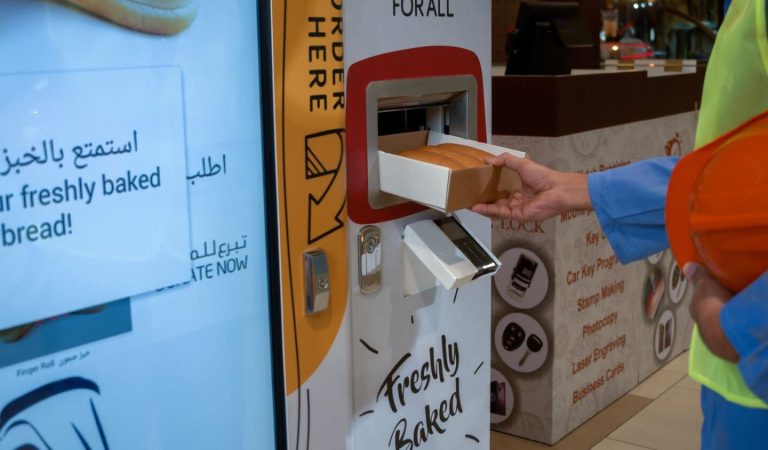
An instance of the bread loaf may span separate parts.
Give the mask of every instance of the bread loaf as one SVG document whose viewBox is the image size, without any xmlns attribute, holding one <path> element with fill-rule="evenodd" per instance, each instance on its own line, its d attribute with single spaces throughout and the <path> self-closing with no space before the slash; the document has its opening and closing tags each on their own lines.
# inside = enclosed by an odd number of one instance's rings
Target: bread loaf
<svg viewBox="0 0 768 450">
<path fill-rule="evenodd" d="M 459 153 L 463 154 L 468 155 L 478 160 L 483 165 L 487 164 L 485 160 L 494 156 L 494 155 L 488 152 L 479 149 L 464 145 L 459 144 L 447 143 L 439 144 L 435 147 L 441 151 L 445 151 L 451 153 Z"/>
<path fill-rule="evenodd" d="M 197 7 L 195 0 L 65 0 L 94 14 L 126 27 L 150 34 L 167 35 L 176 34 L 186 29 L 196 17 Z"/>
<path fill-rule="evenodd" d="M 433 148 L 426 146 L 404 151 L 399 153 L 400 156 L 407 157 L 413 159 L 454 169 L 461 169 L 466 167 L 458 160 L 442 154 L 433 150 Z"/>
<path fill-rule="evenodd" d="M 485 164 L 481 159 L 479 159 L 472 155 L 452 148 L 443 148 L 439 147 L 432 147 L 435 149 L 433 151 L 437 153 L 456 160 L 460 162 L 464 168 L 479 167 Z"/>
<path fill-rule="evenodd" d="M 414 149 L 403 151 L 398 155 L 455 169 L 478 167 L 486 165 L 485 159 L 493 156 L 492 154 L 467 146 L 456 144 L 440 144 L 436 146 L 425 146 Z"/>
</svg>

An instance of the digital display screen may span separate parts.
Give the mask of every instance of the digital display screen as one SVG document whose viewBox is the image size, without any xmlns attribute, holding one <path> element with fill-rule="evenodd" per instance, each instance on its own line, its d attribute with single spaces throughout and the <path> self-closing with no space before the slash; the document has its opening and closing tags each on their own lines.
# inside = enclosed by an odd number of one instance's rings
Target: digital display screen
<svg viewBox="0 0 768 450">
<path fill-rule="evenodd" d="M 262 126 L 260 88 L 258 2 L 243 0 L 141 1 L 142 9 L 112 10 L 113 2 L 3 0 L 0 5 L 0 118 L 0 271 L 0 450 L 23 448 L 159 448 L 275 448 L 275 420 L 266 250 Z"/>
</svg>

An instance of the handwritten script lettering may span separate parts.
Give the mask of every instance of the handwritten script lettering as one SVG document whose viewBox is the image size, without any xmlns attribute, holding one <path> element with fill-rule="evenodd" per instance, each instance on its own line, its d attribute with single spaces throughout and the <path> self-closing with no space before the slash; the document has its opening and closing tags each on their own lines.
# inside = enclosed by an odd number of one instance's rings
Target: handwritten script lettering
<svg viewBox="0 0 768 450">
<path fill-rule="evenodd" d="M 407 405 L 417 399 L 420 394 L 433 391 L 446 384 L 453 385 L 449 397 L 441 400 L 435 395 L 428 396 L 424 402 L 423 412 L 416 419 L 405 417 L 399 419 L 389 437 L 388 446 L 400 450 L 412 450 L 427 442 L 431 436 L 444 434 L 451 418 L 463 412 L 461 397 L 461 382 L 458 373 L 460 366 L 460 354 L 458 342 L 449 343 L 444 334 L 439 345 L 430 347 L 424 360 L 413 364 L 413 355 L 407 352 L 393 366 L 384 378 L 376 397 L 377 403 L 385 398 L 388 410 L 395 414 L 403 414 Z"/>
</svg>

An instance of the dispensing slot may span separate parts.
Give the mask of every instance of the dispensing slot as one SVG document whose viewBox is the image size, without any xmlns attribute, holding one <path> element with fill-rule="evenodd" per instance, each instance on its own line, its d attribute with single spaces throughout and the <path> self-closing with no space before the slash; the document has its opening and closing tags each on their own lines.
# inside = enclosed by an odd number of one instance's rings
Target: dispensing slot
<svg viewBox="0 0 768 450">
<path fill-rule="evenodd" d="M 451 115 L 457 116 L 465 108 L 467 92 L 450 92 L 425 95 L 414 97 L 396 97 L 380 98 L 378 102 L 378 135 L 382 136 L 415 131 L 434 130 L 444 134 L 451 134 Z M 464 130 L 459 130 L 459 134 L 463 134 Z M 460 118 L 456 123 L 461 123 Z"/>
<path fill-rule="evenodd" d="M 358 269 L 359 285 L 361 293 L 368 295 L 376 292 L 381 289 L 382 256 L 381 239 L 381 233 L 379 227 L 369 225 L 362 228 L 358 233 Z"/>
<path fill-rule="evenodd" d="M 404 199 L 379 191 L 378 140 L 380 136 L 416 131 L 430 130 L 474 140 L 477 140 L 477 80 L 471 75 L 375 81 L 368 85 L 366 92 L 368 187 L 369 204 L 374 208 L 380 209 L 404 202 Z"/>
</svg>

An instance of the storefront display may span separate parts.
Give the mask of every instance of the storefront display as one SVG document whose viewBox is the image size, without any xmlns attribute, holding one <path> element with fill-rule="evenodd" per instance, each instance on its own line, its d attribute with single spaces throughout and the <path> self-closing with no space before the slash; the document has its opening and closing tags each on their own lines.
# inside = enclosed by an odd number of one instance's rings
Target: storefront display
<svg viewBox="0 0 768 450">
<path fill-rule="evenodd" d="M 499 394 L 491 405 L 492 429 L 552 444 L 633 388 L 642 380 L 687 348 L 692 322 L 687 312 L 687 300 L 692 293 L 668 250 L 626 267 L 618 261 L 592 212 L 569 212 L 543 222 L 494 221 L 492 248 L 504 265 L 494 278 L 493 303 L 493 377 L 491 392 L 498 391 L 499 382 L 508 383 L 515 400 L 513 409 L 500 409 Z M 669 148 L 674 147 L 684 153 L 692 149 L 695 120 L 694 112 L 675 115 L 554 137 L 494 136 L 494 143 L 528 151 L 534 160 L 558 170 L 587 173 L 625 165 L 641 159 L 666 156 Z M 622 201 L 620 193 L 616 193 L 615 201 Z"/>
</svg>

